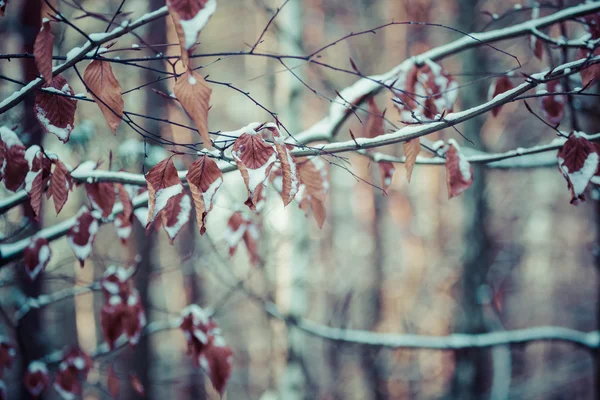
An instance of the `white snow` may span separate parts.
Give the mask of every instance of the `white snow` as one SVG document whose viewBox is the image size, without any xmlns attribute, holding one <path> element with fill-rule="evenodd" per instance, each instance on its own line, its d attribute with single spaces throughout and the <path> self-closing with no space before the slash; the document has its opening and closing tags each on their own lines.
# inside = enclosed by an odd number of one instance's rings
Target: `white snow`
<svg viewBox="0 0 600 400">
<path fill-rule="evenodd" d="M 154 221 L 160 211 L 161 211 L 166 207 L 169 200 L 173 197 L 183 192 L 183 185 L 180 183 L 157 191 L 155 197 L 155 207 L 153 211 L 153 215 L 147 217 L 149 222 Z"/>
<path fill-rule="evenodd" d="M 33 279 L 35 279 L 50 259 L 51 254 L 49 246 L 46 243 L 39 248 L 38 255 L 38 263 L 32 271 L 28 271 L 29 276 Z M 31 242 L 30 247 L 34 248 L 37 237 L 33 237 Z"/>
<path fill-rule="evenodd" d="M 223 177 L 218 177 L 215 181 L 210 184 L 206 191 L 202 193 L 202 197 L 204 202 L 205 208 L 205 212 L 209 212 L 212 207 L 218 190 L 221 186 L 223 182 Z"/>
<path fill-rule="evenodd" d="M 180 199 L 180 210 L 177 216 L 177 222 L 172 226 L 164 225 L 163 228 L 167 233 L 171 240 L 173 240 L 183 225 L 189 221 L 191 209 L 191 198 L 186 194 Z"/>
<path fill-rule="evenodd" d="M 7 149 L 15 145 L 18 145 L 23 146 L 22 142 L 20 140 L 15 132 L 8 128 L 4 126 L 0 127 L 0 137 L 2 141 L 5 145 Z"/>
<path fill-rule="evenodd" d="M 192 75 L 191 74 L 188 78 L 188 83 L 191 85 L 195 85 L 197 82 L 196 78 Z"/>
<path fill-rule="evenodd" d="M 73 128 L 70 124 L 63 128 L 55 126 L 51 122 L 46 116 L 46 111 L 38 105 L 36 105 L 35 108 L 37 118 L 44 127 L 46 131 L 51 133 L 57 136 L 60 141 L 65 142 L 69 140 L 70 133 Z"/>
<path fill-rule="evenodd" d="M 185 20 L 181 19 L 180 22 L 182 29 L 184 33 L 185 49 L 188 50 L 194 45 L 200 32 L 205 26 L 210 18 L 216 10 L 217 3 L 216 0 L 209 0 L 200 11 L 190 20 Z"/>
<path fill-rule="evenodd" d="M 580 170 L 571 173 L 568 168 L 564 164 L 564 159 L 558 156 L 558 163 L 561 170 L 569 179 L 573 187 L 574 194 L 576 197 L 582 194 L 590 181 L 595 174 L 598 167 L 599 157 L 595 151 L 589 154 Z"/>
<path fill-rule="evenodd" d="M 99 226 L 97 219 L 94 219 L 89 226 L 89 238 L 86 244 L 82 246 L 75 243 L 71 235 L 67 235 L 67 241 L 69 245 L 78 259 L 82 261 L 88 258 L 91 253 L 92 249 L 92 245 L 96 234 L 98 232 Z M 78 219 L 80 215 L 81 215 L 87 211 L 87 209 L 85 206 L 81 208 L 76 217 Z M 73 230 L 76 235 L 79 231 L 79 224 L 76 222 L 73 226 Z"/>
</svg>

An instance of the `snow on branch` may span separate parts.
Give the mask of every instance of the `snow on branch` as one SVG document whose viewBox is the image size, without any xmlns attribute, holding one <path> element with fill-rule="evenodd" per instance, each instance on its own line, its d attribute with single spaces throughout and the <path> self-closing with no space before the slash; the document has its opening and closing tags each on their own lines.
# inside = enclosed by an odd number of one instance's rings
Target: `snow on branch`
<svg viewBox="0 0 600 400">
<path fill-rule="evenodd" d="M 340 92 L 340 96 L 332 103 L 328 115 L 316 124 L 302 132 L 293 136 L 298 142 L 305 143 L 321 140 L 326 140 L 332 137 L 351 114 L 344 104 L 358 106 L 382 90 L 402 71 L 413 65 L 422 65 L 426 60 L 437 61 L 471 48 L 532 33 L 532 32 L 559 22 L 596 12 L 600 10 L 600 2 L 593 2 L 568 8 L 542 18 L 534 19 L 508 27 L 481 33 L 472 33 L 453 42 L 437 47 L 406 60 L 386 73 L 379 75 L 363 77 L 352 85 Z"/>
<path fill-rule="evenodd" d="M 129 32 L 157 19 L 165 16 L 169 13 L 166 5 L 154 11 L 146 14 L 131 23 L 124 24 L 106 33 L 95 33 L 88 35 L 92 41 L 88 41 L 81 47 L 77 47 L 68 52 L 66 61 L 63 63 L 53 68 L 52 73 L 54 77 L 73 66 L 85 58 L 87 54 L 103 44 L 118 38 Z M 0 102 L 0 115 L 21 102 L 25 96 L 34 90 L 39 89 L 45 81 L 39 77 L 30 82 L 7 98 Z"/>
<path fill-rule="evenodd" d="M 451 350 L 471 348 L 481 348 L 513 344 L 528 343 L 534 341 L 560 341 L 569 342 L 590 349 L 600 349 L 600 331 L 584 332 L 568 328 L 556 326 L 543 326 L 497 332 L 493 332 L 477 334 L 467 334 L 457 333 L 444 336 L 433 336 L 417 334 L 407 334 L 385 333 L 351 329 L 336 328 L 303 319 L 289 318 L 279 312 L 275 304 L 266 301 L 264 305 L 266 311 L 270 316 L 279 319 L 296 328 L 306 333 L 323 339 L 352 344 L 391 348 L 395 349 L 405 348 Z"/>
<path fill-rule="evenodd" d="M 380 135 L 374 138 L 357 138 L 347 141 L 314 146 L 310 148 L 297 149 L 291 152 L 296 157 L 301 156 L 316 155 L 325 153 L 330 154 L 354 150 L 378 147 L 406 141 L 433 133 L 460 123 L 482 114 L 504 104 L 512 101 L 524 93 L 540 84 L 550 80 L 557 79 L 578 72 L 582 67 L 600 63 L 600 55 L 587 59 L 582 59 L 560 65 L 553 69 L 532 75 L 523 83 L 495 97 L 487 102 L 463 111 L 451 113 L 434 122 L 420 125 L 409 125 L 391 133 Z M 326 136 L 319 139 L 326 140 Z"/>
</svg>

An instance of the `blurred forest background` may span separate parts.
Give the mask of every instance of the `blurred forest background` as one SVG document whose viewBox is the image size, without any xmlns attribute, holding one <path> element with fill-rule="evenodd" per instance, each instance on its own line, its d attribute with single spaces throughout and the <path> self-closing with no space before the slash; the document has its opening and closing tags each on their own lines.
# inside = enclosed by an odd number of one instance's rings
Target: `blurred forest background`
<svg viewBox="0 0 600 400">
<path fill-rule="evenodd" d="M 216 309 L 215 317 L 234 352 L 233 372 L 224 399 L 427 399 L 448 398 L 593 399 L 600 355 L 564 342 L 545 342 L 464 350 L 389 349 L 345 344 L 307 335 L 268 315 L 262 299 L 273 301 L 281 312 L 332 326 L 381 332 L 437 335 L 507 330 L 554 324 L 588 332 L 598 327 L 598 236 L 600 208 L 596 199 L 571 207 L 565 183 L 556 167 L 506 170 L 475 166 L 475 184 L 459 197 L 448 201 L 444 167 L 416 165 L 410 185 L 400 164 L 386 196 L 379 187 L 379 172 L 368 158 L 348 153 L 348 168 L 332 167 L 326 221 L 322 230 L 293 203 L 284 209 L 278 196 L 270 196 L 263 212 L 260 252 L 265 264 L 252 267 L 244 245 L 230 259 L 223 235 L 230 213 L 243 207 L 246 191 L 239 174 L 227 174 L 204 236 L 189 222 L 172 245 L 162 231 L 148 236 L 138 223 L 127 246 L 122 246 L 110 225 L 101 226 L 91 258 L 82 269 L 63 238 L 52 243 L 53 261 L 35 284 L 26 283 L 18 267 L 0 269 L 0 306 L 9 312 L 24 295 L 48 293 L 98 280 L 109 265 L 142 265 L 135 279 L 150 321 L 170 319 L 191 302 Z M 497 21 L 492 17 L 517 9 L 515 1 L 439 0 L 290 0 L 271 25 L 258 49 L 264 52 L 304 55 L 350 33 L 375 27 L 390 21 L 427 21 L 469 32 L 501 28 L 531 18 L 531 11 L 512 12 Z M 259 56 L 203 57 L 201 73 L 251 93 L 252 98 L 276 114 L 292 133 L 317 123 L 327 113 L 330 98 L 357 77 L 299 62 L 287 65 L 318 94 L 308 89 L 276 60 Z M 191 366 L 183 336 L 179 331 L 165 331 L 143 338 L 140 344 L 98 359 L 84 386 L 84 399 L 107 399 L 106 374 L 111 364 L 122 381 L 121 399 L 137 398 L 127 383 L 131 371 L 142 379 L 148 399 L 218 399 L 205 375 Z M 139 173 L 168 156 L 164 149 L 144 141 L 123 123 L 114 137 L 95 104 L 79 102 L 72 140 L 64 146 L 53 135 L 42 135 L 30 99 L 0 119 L 4 126 L 20 125 L 23 143 L 39 143 L 73 166 L 85 160 L 112 160 L 114 168 Z M 94 290 L 28 313 L 15 332 L 4 317 L 0 332 L 11 339 L 30 342 L 30 360 L 73 343 L 92 353 L 103 340 L 98 321 L 103 293 Z M 363 74 L 383 73 L 410 56 L 461 37 L 459 33 L 435 26 L 399 25 L 345 40 L 323 52 L 321 62 L 348 68 L 351 57 Z M 219 0 L 217 11 L 201 35 L 197 53 L 247 50 L 259 36 L 282 0 Z M 481 150 L 500 151 L 552 141 L 555 134 L 518 103 L 510 103 L 494 118 L 488 113 L 457 128 Z M 461 85 L 458 109 L 465 109 L 486 100 L 491 76 L 513 68 L 515 60 L 484 46 L 443 60 L 441 64 Z M 189 123 L 188 117 L 175 104 L 147 89 L 127 91 L 159 77 L 155 72 L 114 64 L 128 111 Z M 12 0 L 0 25 L 0 53 L 31 52 L 44 4 L 39 0 Z M 236 130 L 252 121 L 271 121 L 271 116 L 242 94 L 226 86 L 212 85 L 210 130 Z M 523 72 L 537 72 L 546 66 L 533 56 L 527 37 L 502 42 L 497 46 L 519 58 Z M 152 44 L 177 42 L 171 18 L 162 18 L 136 31 Z M 0 60 L 0 74 L 25 83 L 38 75 L 32 59 Z M 590 134 L 600 131 L 596 97 L 576 98 L 580 128 Z M 133 118 L 145 128 L 177 142 L 195 139 L 196 132 L 142 118 Z M 59 217 L 47 202 L 40 226 L 50 226 L 76 213 L 85 198 L 83 191 L 74 192 Z M 87 32 L 103 32 L 107 24 L 90 18 L 75 20 L 79 13 L 63 1 L 53 1 L 54 6 Z M 85 41 L 78 32 L 61 24 L 53 53 L 63 55 Z M 136 17 L 165 5 L 164 0 L 127 0 L 122 10 Z M 86 10 L 111 16 L 122 1 L 79 0 Z M 6 372 L 9 399 L 21 399 L 19 367 Z M 4 232 L 16 231 L 21 212 L 15 208 L 0 221 Z M 349 131 L 362 132 L 360 112 L 342 127 L 339 136 L 350 140 Z M 389 98 L 382 96 L 376 99 L 390 120 L 400 120 Z M 75 93 L 86 92 L 72 69 L 64 73 Z M 17 82 L 1 81 L 0 99 L 21 87 Z M 454 138 L 462 142 L 455 130 L 448 129 L 428 137 L 432 140 Z M 120 49 L 141 42 L 131 34 L 118 39 Z M 577 1 L 542 5 L 542 15 Z M 171 80 L 151 84 L 151 88 L 171 93 Z M 184 170 L 194 159 L 183 156 L 175 158 L 177 167 Z M 400 144 L 382 149 L 391 155 L 403 155 Z M 162 60 L 146 64 L 161 69 L 170 67 Z M 165 53 L 178 55 L 178 46 L 165 46 Z M 573 122 L 568 114 L 560 128 L 567 130 Z M 132 54 L 152 55 L 144 47 Z M 51 389 L 43 399 L 58 398 Z"/>
</svg>

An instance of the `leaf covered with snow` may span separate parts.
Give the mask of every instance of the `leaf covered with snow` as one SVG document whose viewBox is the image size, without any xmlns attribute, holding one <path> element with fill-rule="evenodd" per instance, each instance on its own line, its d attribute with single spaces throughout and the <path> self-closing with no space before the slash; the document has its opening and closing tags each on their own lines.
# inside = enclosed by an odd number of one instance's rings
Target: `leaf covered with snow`
<svg viewBox="0 0 600 400">
<path fill-rule="evenodd" d="M 85 186 L 87 196 L 91 204 L 93 209 L 100 211 L 103 218 L 106 218 L 111 215 L 116 199 L 115 185 L 111 182 L 94 182 L 92 183 L 86 183 Z"/>
<path fill-rule="evenodd" d="M 432 120 L 439 114 L 451 112 L 457 98 L 458 90 L 458 83 L 450 76 L 444 72 L 441 66 L 430 60 L 425 60 L 425 63 L 421 66 L 414 65 L 408 72 L 401 70 L 393 89 L 396 96 L 394 100 L 395 105 L 401 113 L 402 120 L 408 122 L 420 122 L 425 119 Z"/>
<path fill-rule="evenodd" d="M 514 86 L 511 81 L 509 77 L 505 75 L 503 75 L 493 81 L 489 88 L 488 93 L 488 101 L 491 101 L 494 97 L 507 91 L 513 89 Z M 499 113 L 503 105 L 499 105 L 491 110 L 493 117 L 496 117 Z"/>
<path fill-rule="evenodd" d="M 473 179 L 473 170 L 470 164 L 460 150 L 460 148 L 456 142 L 451 138 L 448 142 L 448 147 L 445 155 L 446 157 L 446 177 L 448 192 L 448 198 L 450 199 L 459 195 L 471 186 Z"/>
<path fill-rule="evenodd" d="M 223 183 L 223 175 L 216 162 L 206 155 L 204 155 L 190 165 L 186 176 L 192 195 L 195 206 L 197 223 L 201 236 L 206 232 L 205 223 L 207 214 L 212 210 L 216 194 Z"/>
<path fill-rule="evenodd" d="M 40 273 L 45 270 L 50 260 L 52 253 L 47 239 L 40 236 L 33 236 L 30 240 L 29 245 L 24 250 L 24 265 L 26 273 L 31 281 L 35 280 Z"/>
<path fill-rule="evenodd" d="M 263 140 L 261 136 L 254 131 L 250 132 L 246 131 L 235 141 L 232 152 L 232 155 L 241 173 L 248 190 L 249 196 L 245 203 L 250 209 L 255 210 L 258 202 L 259 186 L 264 185 L 277 158 L 277 154 L 273 146 Z"/>
<path fill-rule="evenodd" d="M 85 261 L 90 255 L 92 250 L 92 246 L 99 228 L 99 224 L 97 219 L 88 208 L 84 206 L 81 208 L 76 217 L 75 223 L 71 228 L 67 234 L 67 241 L 74 253 L 76 257 L 80 262 L 81 267 L 83 267 Z"/>
<path fill-rule="evenodd" d="M 261 265 L 261 259 L 258 250 L 258 241 L 260 234 L 260 229 L 257 223 L 247 214 L 239 211 L 232 214 L 228 221 L 226 229 L 223 237 L 229 248 L 229 255 L 231 256 L 235 254 L 239 245 L 242 241 L 245 243 L 252 265 Z"/>
<path fill-rule="evenodd" d="M 280 193 L 285 206 L 292 202 L 299 190 L 300 182 L 295 158 L 290 153 L 283 136 L 277 125 L 273 123 L 265 124 L 265 128 L 271 132 L 275 148 L 280 165 L 279 171 L 281 178 L 281 189 Z"/>
<path fill-rule="evenodd" d="M 39 397 L 49 386 L 49 378 L 48 369 L 45 363 L 41 361 L 33 361 L 28 365 L 23 381 L 25 387 L 29 393 L 34 399 Z"/>
<path fill-rule="evenodd" d="M 565 96 L 561 94 L 553 95 L 551 93 L 562 92 L 563 90 L 562 86 L 558 80 L 552 80 L 544 84 L 539 85 L 537 94 L 548 94 L 538 98 L 539 105 L 545 118 L 550 124 L 557 125 L 560 123 L 564 116 L 565 100 Z"/>
<path fill-rule="evenodd" d="M 25 157 L 26 148 L 22 143 L 17 134 L 7 127 L 2 126 L 0 129 L 0 179 L 3 179 L 6 189 L 13 192 L 19 189 L 22 185 L 29 170 L 28 163 Z"/>
<path fill-rule="evenodd" d="M 69 97 L 75 95 L 68 83 L 62 76 L 58 75 L 42 86 L 43 90 L 38 91 L 36 95 L 34 107 L 35 115 L 45 132 L 55 134 L 58 139 L 64 143 L 68 142 L 74 127 L 74 120 L 77 104 L 76 99 Z"/>
<path fill-rule="evenodd" d="M 195 366 L 200 366 L 208 374 L 215 389 L 222 395 L 232 370 L 233 352 L 226 344 L 220 329 L 208 313 L 204 309 L 192 303 L 181 312 L 180 323 L 180 328 L 184 334 L 188 345 L 188 352 L 191 356 Z"/>
<path fill-rule="evenodd" d="M 571 203 L 576 204 L 580 201 L 585 201 L 584 192 L 590 181 L 598 172 L 600 155 L 598 147 L 585 138 L 581 132 L 573 131 L 570 135 L 557 154 L 558 165 L 561 172 L 567 181 L 572 196 Z"/>
<path fill-rule="evenodd" d="M 217 0 L 168 0 L 167 3 L 170 13 L 174 21 L 176 30 L 180 43 L 185 66 L 187 63 L 187 53 L 195 44 L 200 33 L 216 10 Z"/>
<path fill-rule="evenodd" d="M 175 238 L 183 225 L 188 222 L 191 211 L 191 200 L 189 196 L 184 193 L 184 189 L 175 167 L 171 158 L 168 158 L 157 164 L 146 174 L 146 178 L 149 195 L 149 208 L 146 229 L 150 229 L 160 215 L 162 226 L 167 233 L 171 241 Z"/>
</svg>

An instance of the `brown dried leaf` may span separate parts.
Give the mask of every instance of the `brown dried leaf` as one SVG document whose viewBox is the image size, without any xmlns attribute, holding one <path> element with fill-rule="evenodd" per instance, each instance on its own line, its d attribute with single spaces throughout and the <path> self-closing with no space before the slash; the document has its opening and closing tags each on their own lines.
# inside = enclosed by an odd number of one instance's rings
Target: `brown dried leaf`
<svg viewBox="0 0 600 400">
<path fill-rule="evenodd" d="M 420 138 L 417 137 L 406 142 L 403 142 L 403 147 L 405 152 L 405 156 L 406 160 L 405 159 L 406 176 L 409 183 L 411 180 L 412 173 L 417 157 L 420 152 Z"/>
<path fill-rule="evenodd" d="M 209 103 L 212 90 L 207 84 L 203 77 L 190 69 L 188 69 L 177 81 L 174 87 L 174 93 L 177 98 L 184 109 L 193 120 L 199 132 L 206 148 L 212 148 L 212 144 L 208 130 L 208 117 Z"/>
<path fill-rule="evenodd" d="M 50 180 L 50 186 L 49 191 L 51 192 L 57 215 L 61 211 L 68 198 L 68 193 L 72 186 L 72 178 L 65 164 L 58 160 L 54 160 L 55 167 Z"/>
<path fill-rule="evenodd" d="M 36 38 L 34 45 L 34 59 L 39 72 L 43 77 L 46 83 L 50 84 L 52 80 L 52 56 L 54 40 L 55 38 L 50 29 L 50 22 L 46 18 L 42 24 L 41 29 Z"/>
<path fill-rule="evenodd" d="M 84 73 L 84 79 L 85 83 L 95 100 L 113 133 L 116 134 L 116 130 L 122 119 L 124 107 L 124 103 L 120 85 L 113 73 L 111 65 L 109 62 L 98 60 L 93 60 L 87 67 Z"/>
</svg>

